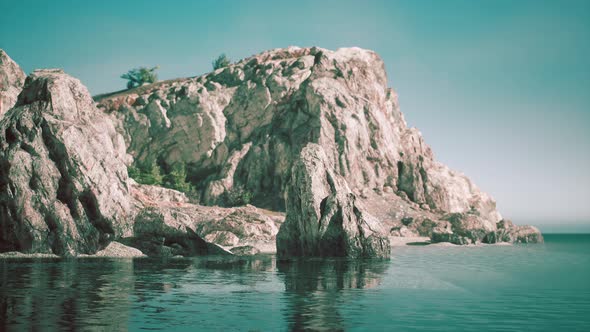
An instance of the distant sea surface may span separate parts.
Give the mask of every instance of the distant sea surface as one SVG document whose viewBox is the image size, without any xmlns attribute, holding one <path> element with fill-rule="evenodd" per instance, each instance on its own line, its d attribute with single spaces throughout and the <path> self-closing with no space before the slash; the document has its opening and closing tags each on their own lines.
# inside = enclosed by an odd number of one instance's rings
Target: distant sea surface
<svg viewBox="0 0 590 332">
<path fill-rule="evenodd" d="M 325 330 L 372 331 L 590 331 L 590 235 L 545 235 L 546 243 L 533 245 L 463 247 L 425 246 L 394 247 L 391 261 L 309 260 L 288 263 L 276 261 L 272 255 L 250 258 L 116 259 L 89 258 L 81 259 L 0 259 L 0 331 L 41 331 L 62 330 L 119 331 L 132 330 L 191 331 L 199 330 L 240 331 Z"/>
</svg>

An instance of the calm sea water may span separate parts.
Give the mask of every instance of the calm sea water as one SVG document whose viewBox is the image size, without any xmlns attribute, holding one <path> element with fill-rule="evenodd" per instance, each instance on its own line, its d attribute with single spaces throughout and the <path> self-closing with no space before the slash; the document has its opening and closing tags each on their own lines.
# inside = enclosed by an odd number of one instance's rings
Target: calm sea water
<svg viewBox="0 0 590 332">
<path fill-rule="evenodd" d="M 185 331 L 201 330 L 239 331 L 323 330 L 389 330 L 410 331 L 427 329 L 434 331 L 482 330 L 493 331 L 590 331 L 590 235 L 547 235 L 544 245 L 466 247 L 409 246 L 394 248 L 391 261 L 310 260 L 293 263 L 277 262 L 272 256 L 244 259 L 199 258 L 195 259 L 21 259 L 0 260 L 0 330 L 106 330 L 142 330 Z"/>
</svg>

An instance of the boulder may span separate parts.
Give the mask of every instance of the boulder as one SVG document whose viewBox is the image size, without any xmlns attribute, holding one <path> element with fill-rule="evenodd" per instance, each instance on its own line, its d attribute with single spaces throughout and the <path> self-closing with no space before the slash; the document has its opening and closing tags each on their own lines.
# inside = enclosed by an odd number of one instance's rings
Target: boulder
<svg viewBox="0 0 590 332">
<path fill-rule="evenodd" d="M 432 242 L 448 242 L 456 244 L 474 244 L 481 243 L 489 233 L 495 231 L 495 227 L 490 226 L 477 215 L 466 213 L 455 213 L 453 214 L 449 214 L 443 217 L 443 222 L 437 225 L 432 232 Z"/>
<path fill-rule="evenodd" d="M 189 202 L 185 195 L 175 190 L 154 186 L 138 184 L 131 181 L 131 193 L 136 213 L 133 236 L 122 240 L 128 244 L 140 248 L 150 256 L 222 254 L 229 253 L 219 246 L 229 249 L 238 246 L 251 246 L 262 252 L 271 253 L 276 253 L 275 238 L 280 225 L 284 219 L 283 214 L 257 208 L 250 205 L 241 207 L 227 208 L 216 206 L 203 206 Z"/>
<path fill-rule="evenodd" d="M 252 246 L 241 246 L 239 247 L 235 247 L 231 249 L 231 253 L 238 256 L 251 256 L 256 255 L 260 253 L 260 250 Z"/>
<path fill-rule="evenodd" d="M 163 211 L 156 207 L 151 207 L 141 210 L 135 218 L 133 229 L 133 237 L 124 238 L 125 243 L 139 249 L 150 256 L 170 256 L 225 255 L 229 253 L 217 245 L 207 242 L 181 219 L 176 218 L 167 211 Z"/>
<path fill-rule="evenodd" d="M 118 134 L 109 118 L 95 107 L 88 91 L 79 81 L 60 70 L 40 70 L 33 73 L 27 78 L 23 89 L 14 108 L 4 114 L 0 123 L 0 234 L 0 251 L 16 250 L 26 253 L 52 253 L 60 255 L 91 254 L 106 247 L 109 242 L 117 238 L 132 234 L 132 225 L 128 217 L 131 209 L 127 184 L 126 153 L 123 138 Z"/>
<path fill-rule="evenodd" d="M 217 244 L 221 246 L 228 246 L 232 247 L 238 244 L 240 240 L 234 233 L 227 231 L 213 231 L 205 236 L 204 239 L 209 242 Z"/>
<path fill-rule="evenodd" d="M 97 252 L 94 256 L 97 257 L 116 257 L 127 258 L 142 257 L 147 256 L 137 249 L 127 246 L 115 241 L 113 241 L 103 250 Z"/>
<path fill-rule="evenodd" d="M 344 179 L 335 173 L 329 161 L 322 148 L 316 144 L 310 144 L 302 150 L 299 161 L 293 166 L 292 175 L 287 198 L 287 212 L 286 219 L 281 227 L 277 236 L 277 253 L 279 258 L 336 256 L 358 258 L 388 258 L 390 253 L 390 243 L 379 222 L 362 208 L 356 201 L 356 196 L 352 193 Z"/>
<path fill-rule="evenodd" d="M 26 76 L 22 69 L 8 56 L 4 50 L 0 49 L 0 117 L 15 105 L 18 96 L 21 91 L 25 81 Z"/>
<path fill-rule="evenodd" d="M 504 219 L 497 223 L 497 227 L 496 231 L 489 233 L 484 240 L 485 243 L 496 243 L 500 242 L 519 243 L 540 243 L 544 242 L 542 234 L 536 227 L 527 225 L 522 226 L 514 225 L 512 221 Z"/>
</svg>

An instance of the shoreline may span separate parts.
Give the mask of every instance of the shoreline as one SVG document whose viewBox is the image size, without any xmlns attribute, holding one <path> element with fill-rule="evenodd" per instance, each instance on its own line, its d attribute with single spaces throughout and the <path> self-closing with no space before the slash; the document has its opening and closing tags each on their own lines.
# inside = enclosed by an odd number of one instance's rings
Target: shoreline
<svg viewBox="0 0 590 332">
<path fill-rule="evenodd" d="M 23 253 L 15 251 L 0 253 L 0 260 L 4 260 L 28 258 L 127 258 L 150 258 L 150 256 L 145 255 L 138 249 L 124 245 L 118 242 L 113 241 L 104 249 L 94 254 L 82 254 L 74 256 L 60 256 L 55 254 L 43 253 Z M 394 237 L 389 237 L 391 248 L 421 246 L 450 247 L 463 247 L 467 248 L 493 246 L 512 246 L 512 243 L 502 242 L 491 244 L 484 243 L 464 245 L 459 245 L 448 242 L 431 243 L 429 237 Z M 271 255 L 276 254 L 276 247 L 273 251 L 268 244 L 263 250 L 260 250 L 260 254 Z M 190 258 L 190 256 L 180 256 L 183 258 Z M 169 258 L 180 258 L 175 256 Z"/>
</svg>

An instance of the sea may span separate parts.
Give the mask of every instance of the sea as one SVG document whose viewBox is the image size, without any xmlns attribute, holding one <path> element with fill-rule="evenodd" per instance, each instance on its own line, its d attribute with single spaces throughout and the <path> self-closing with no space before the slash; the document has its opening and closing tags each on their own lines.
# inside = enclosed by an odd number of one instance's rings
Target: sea
<svg viewBox="0 0 590 332">
<path fill-rule="evenodd" d="M 590 234 L 545 234 L 545 244 L 461 246 L 413 245 L 393 247 L 391 260 L 311 259 L 281 262 L 271 255 L 246 258 L 228 257 L 110 259 L 106 258 L 22 258 L 0 259 L 0 331 L 321 331 L 590 331 Z"/>
</svg>

